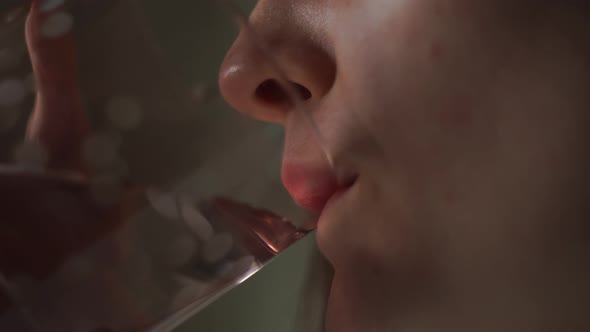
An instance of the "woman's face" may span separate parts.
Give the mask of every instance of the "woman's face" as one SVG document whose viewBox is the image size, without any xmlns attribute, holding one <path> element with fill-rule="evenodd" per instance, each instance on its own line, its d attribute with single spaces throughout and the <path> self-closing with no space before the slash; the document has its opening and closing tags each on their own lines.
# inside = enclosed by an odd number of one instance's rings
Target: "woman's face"
<svg viewBox="0 0 590 332">
<path fill-rule="evenodd" d="M 247 33 L 242 33 L 229 51 L 219 79 L 224 97 L 238 110 L 261 119 L 283 124 L 286 136 L 282 174 L 286 188 L 300 205 L 320 213 L 317 235 L 319 246 L 335 270 L 326 326 L 330 331 L 395 331 L 485 329 L 511 331 L 541 330 L 562 322 L 576 321 L 575 310 L 554 309 L 555 300 L 564 303 L 581 291 L 571 275 L 587 278 L 586 264 L 582 264 L 588 237 L 583 236 L 587 163 L 582 142 L 588 139 L 585 115 L 587 109 L 588 65 L 575 11 L 549 9 L 522 1 L 420 0 L 260 0 L 252 15 L 251 26 L 270 51 L 265 53 Z M 288 80 L 296 84 L 334 162 L 334 170 L 327 162 L 317 136 L 303 112 L 292 105 L 276 85 L 275 60 Z M 559 293 L 546 290 L 559 286 Z"/>
</svg>

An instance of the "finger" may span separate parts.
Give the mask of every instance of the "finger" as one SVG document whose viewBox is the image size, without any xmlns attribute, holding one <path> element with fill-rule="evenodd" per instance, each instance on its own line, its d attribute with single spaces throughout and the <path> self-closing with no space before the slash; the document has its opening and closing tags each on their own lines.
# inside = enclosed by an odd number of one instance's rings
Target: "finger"
<svg viewBox="0 0 590 332">
<path fill-rule="evenodd" d="M 29 120 L 26 139 L 38 142 L 47 149 L 49 157 L 49 168 L 55 170 L 84 171 L 84 166 L 80 156 L 81 143 L 88 134 L 89 130 L 89 125 L 83 105 L 77 74 L 76 54 L 74 37 L 71 28 L 73 24 L 73 19 L 62 5 L 55 8 L 44 9 L 40 0 L 36 0 L 33 4 L 26 22 L 25 35 L 37 86 L 37 96 L 34 110 Z"/>
</svg>

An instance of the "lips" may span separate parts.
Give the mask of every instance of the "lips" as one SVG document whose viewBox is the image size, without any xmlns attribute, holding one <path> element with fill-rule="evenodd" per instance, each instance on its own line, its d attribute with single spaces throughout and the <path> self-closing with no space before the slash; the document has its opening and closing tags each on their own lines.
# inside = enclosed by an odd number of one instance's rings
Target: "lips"
<svg viewBox="0 0 590 332">
<path fill-rule="evenodd" d="M 282 166 L 282 180 L 284 185 L 297 204 L 308 211 L 319 213 L 323 210 L 329 200 L 334 196 L 343 194 L 354 182 L 355 177 L 350 177 L 349 180 L 343 180 L 337 179 L 331 169 L 323 169 L 307 167 L 302 165 L 291 164 Z"/>
</svg>

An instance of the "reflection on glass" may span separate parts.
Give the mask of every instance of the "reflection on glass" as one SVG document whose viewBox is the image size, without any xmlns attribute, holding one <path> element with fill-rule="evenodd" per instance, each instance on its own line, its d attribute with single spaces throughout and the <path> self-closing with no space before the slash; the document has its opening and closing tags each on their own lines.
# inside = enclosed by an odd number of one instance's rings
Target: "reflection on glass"
<svg viewBox="0 0 590 332">
<path fill-rule="evenodd" d="M 0 216 L 0 330 L 78 332 L 164 330 L 194 312 L 232 286 L 239 283 L 308 232 L 288 220 L 301 220 L 303 216 L 282 190 L 278 174 L 281 142 L 276 128 L 252 122 L 231 112 L 217 95 L 216 82 L 217 68 L 237 29 L 223 8 L 213 2 L 181 0 L 172 5 L 153 0 L 47 0 L 43 1 L 3 1 L 0 5 Z"/>
</svg>

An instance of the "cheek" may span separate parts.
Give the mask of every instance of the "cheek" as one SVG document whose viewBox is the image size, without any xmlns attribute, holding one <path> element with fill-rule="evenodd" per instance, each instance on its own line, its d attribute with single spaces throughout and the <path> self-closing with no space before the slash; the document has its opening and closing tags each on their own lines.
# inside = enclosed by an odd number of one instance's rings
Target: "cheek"
<svg viewBox="0 0 590 332">
<path fill-rule="evenodd" d="M 486 82 L 481 78 L 491 76 L 484 73 L 486 66 L 474 50 L 474 44 L 466 26 L 458 27 L 456 21 L 466 21 L 464 10 L 454 8 L 464 6 L 460 0 L 443 5 L 435 1 L 390 1 L 389 9 L 380 9 L 390 14 L 377 16 L 377 20 L 367 22 L 344 18 L 334 31 L 335 48 L 339 58 L 339 82 L 347 91 L 346 99 L 358 101 L 356 105 L 365 121 L 374 132 L 383 134 L 383 141 L 390 141 L 396 134 L 391 131 L 407 131 L 409 135 L 419 135 L 448 134 L 457 136 L 473 127 L 475 102 L 474 94 L 485 90 Z"/>
<path fill-rule="evenodd" d="M 461 199 L 453 189 L 455 178 L 449 174 L 461 173 L 457 169 L 475 162 L 494 138 L 493 121 L 486 124 L 490 117 L 479 104 L 476 92 L 482 90 L 486 82 L 473 80 L 480 69 L 476 62 L 468 63 L 457 55 L 468 52 L 445 37 L 445 30 L 436 28 L 435 11 L 420 11 L 407 1 L 400 1 L 399 11 L 386 18 L 380 18 L 380 24 L 366 26 L 358 25 L 342 26 L 335 39 L 339 65 L 338 79 L 333 89 L 334 99 L 340 99 L 343 107 L 335 108 L 344 113 L 356 112 L 359 125 L 355 128 L 372 137 L 375 154 L 360 161 L 363 167 L 361 173 L 368 178 L 349 198 L 349 204 L 329 218 L 333 222 L 319 225 L 318 240 L 321 247 L 336 267 L 369 264 L 378 265 L 384 262 L 396 262 L 402 255 L 417 265 L 426 266 L 430 251 L 431 219 L 421 218 L 436 216 L 438 212 L 447 211 L 440 204 L 454 205 Z M 407 269 L 415 269 L 410 262 Z"/>
</svg>

